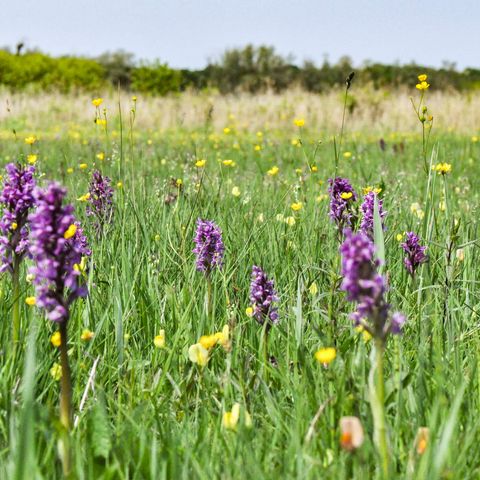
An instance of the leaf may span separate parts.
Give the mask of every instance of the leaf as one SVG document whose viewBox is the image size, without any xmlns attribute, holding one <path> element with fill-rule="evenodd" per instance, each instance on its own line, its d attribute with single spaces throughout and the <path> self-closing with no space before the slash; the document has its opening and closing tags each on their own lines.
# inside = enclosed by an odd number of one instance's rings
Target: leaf
<svg viewBox="0 0 480 480">
<path fill-rule="evenodd" d="M 111 429 L 103 398 L 99 396 L 99 398 L 92 408 L 89 420 L 89 428 L 91 440 L 91 444 L 93 451 L 95 457 L 100 457 L 107 459 L 112 448 L 111 435 Z"/>
<path fill-rule="evenodd" d="M 376 257 L 380 262 L 380 266 L 379 270 L 380 274 L 385 264 L 385 247 L 382 221 L 380 216 L 378 202 L 378 198 L 376 194 L 374 197 L 374 212 L 373 216 L 374 230 L 374 241 L 376 249 Z"/>
</svg>

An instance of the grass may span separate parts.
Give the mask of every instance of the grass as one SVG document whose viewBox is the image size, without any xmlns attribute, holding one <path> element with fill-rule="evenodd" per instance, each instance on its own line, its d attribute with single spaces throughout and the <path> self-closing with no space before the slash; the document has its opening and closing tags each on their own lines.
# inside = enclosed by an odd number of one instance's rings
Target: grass
<svg viewBox="0 0 480 480">
<path fill-rule="evenodd" d="M 42 184 L 53 178 L 66 185 L 93 250 L 88 299 L 76 302 L 69 324 L 69 356 L 73 379 L 73 406 L 78 420 L 71 436 L 74 479 L 201 478 L 381 478 L 380 461 L 373 443 L 373 423 L 368 394 L 372 344 L 355 331 L 348 316 L 352 309 L 339 290 L 339 246 L 335 229 L 328 217 L 327 180 L 334 172 L 333 128 L 313 128 L 306 114 L 306 128 L 294 128 L 292 114 L 285 121 L 259 126 L 245 128 L 231 120 L 152 131 L 142 124 L 141 98 L 133 128 L 125 109 L 122 138 L 117 118 L 112 114 L 107 134 L 89 120 L 72 130 L 54 122 L 60 114 L 49 110 L 41 130 L 30 131 L 29 108 L 20 111 L 25 123 L 12 134 L 12 117 L 2 119 L 1 161 L 24 160 L 31 148 L 22 142 L 27 133 L 37 134 L 41 140 L 33 145 Z M 386 218 L 384 273 L 390 283 L 389 302 L 409 318 L 403 335 L 388 339 L 385 360 L 385 403 L 389 450 L 393 466 L 391 478 L 478 478 L 480 471 L 480 362 L 478 230 L 480 144 L 470 139 L 478 131 L 433 131 L 427 161 L 452 163 L 452 173 L 444 177 L 423 170 L 421 135 L 379 127 L 351 132 L 348 115 L 338 174 L 349 177 L 358 193 L 367 185 L 381 186 Z M 49 374 L 60 353 L 48 341 L 56 326 L 44 319 L 42 312 L 23 303 L 35 291 L 25 280 L 25 264 L 21 274 L 21 347 L 14 353 L 10 350 L 12 295 L 10 277 L 1 279 L 0 478 L 61 478 L 61 466 L 57 452 L 59 383 Z M 261 265 L 274 280 L 280 297 L 280 324 L 270 330 L 268 350 L 277 364 L 264 364 L 261 327 L 247 314 L 251 265 Z M 206 311 L 207 281 L 195 268 L 192 240 L 197 217 L 212 219 L 222 228 L 226 249 L 224 269 L 212 275 L 213 313 Z M 94 164 L 113 179 L 116 188 L 114 225 L 97 239 L 79 197 L 87 192 L 90 171 Z M 414 281 L 406 273 L 397 234 L 414 229 L 428 246 L 429 260 Z M 232 331 L 232 351 L 216 346 L 204 370 L 188 361 L 188 349 L 202 335 L 218 331 L 227 323 Z M 345 414 L 360 417 L 366 436 L 363 446 L 352 454 L 340 449 L 338 421 Z M 222 415 L 238 402 L 252 415 L 253 427 L 231 432 L 222 428 Z M 326 369 L 313 358 L 320 346 L 337 348 L 337 357 Z M 425 454 L 417 455 L 414 444 L 419 427 L 431 429 Z M 166 349 L 156 349 L 152 341 L 162 328 L 166 332 Z M 90 343 L 79 339 L 84 327 L 96 332 Z M 409 208 L 416 201 L 425 215 L 421 218 Z M 196 159 L 207 159 L 205 169 L 195 168 Z M 276 164 L 280 170 L 276 177 L 265 175 Z M 292 202 L 303 202 L 300 212 L 291 211 Z M 377 145 L 380 136 L 386 139 L 385 152 Z M 233 159 L 235 167 L 223 166 L 223 159 Z M 224 125 L 232 125 L 231 133 L 221 133 Z M 398 100 L 410 107 L 407 94 Z M 240 189 L 239 197 L 232 195 L 233 186 Z M 294 216 L 293 226 L 284 221 Z M 104 161 L 95 156 L 104 151 Z"/>
</svg>

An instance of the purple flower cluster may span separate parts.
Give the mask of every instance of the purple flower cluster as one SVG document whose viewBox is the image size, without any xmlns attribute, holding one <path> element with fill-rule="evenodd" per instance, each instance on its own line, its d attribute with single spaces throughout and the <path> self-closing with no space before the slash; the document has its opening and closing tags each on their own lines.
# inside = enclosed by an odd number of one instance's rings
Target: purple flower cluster
<svg viewBox="0 0 480 480">
<path fill-rule="evenodd" d="M 99 170 L 95 170 L 94 169 L 89 187 L 89 205 L 87 205 L 86 212 L 87 216 L 94 216 L 97 220 L 95 227 L 97 234 L 101 232 L 106 224 L 111 223 L 113 216 L 113 189 L 111 186 L 111 180 L 108 176 L 103 176 Z"/>
<path fill-rule="evenodd" d="M 384 341 L 389 333 L 400 333 L 406 318 L 399 312 L 389 316 L 390 306 L 385 300 L 386 285 L 383 277 L 377 271 L 380 264 L 374 255 L 375 251 L 374 243 L 362 233 L 354 234 L 349 230 L 345 230 L 345 240 L 341 246 L 340 250 L 342 257 L 342 271 L 343 281 L 341 287 L 347 294 L 347 300 L 357 303 L 357 310 L 351 315 L 356 325 L 361 325 L 376 338 Z"/>
<path fill-rule="evenodd" d="M 30 240 L 31 239 L 30 251 L 35 262 L 31 272 L 34 276 L 38 306 L 45 309 L 50 320 L 58 322 L 66 322 L 69 317 L 69 307 L 76 298 L 86 296 L 87 291 L 82 279 L 82 274 L 79 267 L 83 256 L 89 256 L 91 252 L 88 247 L 87 240 L 73 215 L 73 205 L 62 205 L 67 191 L 55 183 L 51 183 L 45 190 L 36 189 L 35 194 L 37 209 L 29 218 L 31 226 Z"/>
<path fill-rule="evenodd" d="M 219 227 L 212 221 L 197 219 L 197 227 L 194 239 L 195 247 L 192 252 L 196 254 L 196 267 L 198 271 L 202 271 L 207 275 L 215 268 L 221 268 L 223 264 L 224 248 L 224 244 L 222 238 L 222 233 Z"/>
<path fill-rule="evenodd" d="M 278 301 L 277 293 L 274 288 L 274 281 L 268 279 L 264 271 L 259 266 L 252 266 L 252 279 L 250 287 L 250 300 L 253 310 L 253 315 L 262 326 L 267 320 L 267 329 L 273 324 L 278 323 L 278 308 L 274 306 L 274 303 Z"/>
<path fill-rule="evenodd" d="M 29 210 L 34 206 L 35 202 L 33 194 L 35 187 L 35 181 L 34 174 L 36 169 L 32 166 L 25 167 L 11 163 L 6 166 L 7 177 L 4 183 L 4 188 L 0 195 L 0 201 L 4 206 L 3 216 L 0 221 L 0 250 L 1 260 L 0 273 L 8 270 L 13 272 L 13 258 L 14 254 L 20 259 L 26 254 L 28 247 L 28 218 Z"/>
<path fill-rule="evenodd" d="M 428 256 L 425 254 L 426 246 L 421 246 L 419 240 L 418 236 L 413 232 L 406 232 L 406 240 L 401 245 L 403 249 L 407 255 L 404 260 L 404 264 L 408 272 L 413 276 L 414 276 L 417 269 L 420 265 L 428 261 Z"/>
<path fill-rule="evenodd" d="M 348 180 L 343 178 L 337 177 L 338 178 L 328 180 L 329 184 L 328 190 L 330 197 L 330 209 L 329 216 L 337 225 L 342 232 L 344 226 L 351 226 L 352 216 L 352 211 L 351 207 L 353 202 L 357 201 L 357 196 L 352 186 Z"/>
<path fill-rule="evenodd" d="M 365 195 L 364 200 L 361 206 L 362 218 L 360 228 L 361 232 L 372 240 L 374 235 L 374 206 L 375 198 L 376 194 L 371 191 Z M 383 201 L 378 198 L 378 209 L 380 217 L 382 221 L 382 228 L 385 229 L 383 222 L 383 220 L 387 212 L 383 212 Z"/>
</svg>

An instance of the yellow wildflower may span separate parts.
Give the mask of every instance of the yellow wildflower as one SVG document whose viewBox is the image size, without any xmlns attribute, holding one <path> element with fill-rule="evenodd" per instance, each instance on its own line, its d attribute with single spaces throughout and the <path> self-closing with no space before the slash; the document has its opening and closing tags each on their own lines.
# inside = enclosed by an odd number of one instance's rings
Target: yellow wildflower
<svg viewBox="0 0 480 480">
<path fill-rule="evenodd" d="M 291 209 L 294 211 L 300 211 L 303 207 L 303 203 L 301 202 L 295 202 L 291 204 Z"/>
<path fill-rule="evenodd" d="M 347 200 L 348 200 L 352 198 L 353 194 L 352 192 L 342 192 L 341 195 L 340 195 L 342 199 Z"/>
<path fill-rule="evenodd" d="M 347 159 L 352 157 L 352 153 L 349 151 L 347 151 L 343 153 L 343 157 Z"/>
<path fill-rule="evenodd" d="M 11 230 L 16 230 L 18 228 L 18 224 L 16 222 L 12 222 L 11 226 Z"/>
<path fill-rule="evenodd" d="M 427 427 L 420 427 L 417 432 L 417 434 L 415 439 L 416 451 L 418 455 L 422 455 L 424 453 L 428 446 L 429 436 L 429 428 Z"/>
<path fill-rule="evenodd" d="M 423 82 L 427 80 L 427 76 L 426 74 L 422 74 L 418 76 L 418 80 L 419 82 Z"/>
<path fill-rule="evenodd" d="M 33 165 L 37 162 L 37 158 L 38 158 L 36 154 L 30 154 L 28 155 L 27 156 L 27 162 L 32 165 Z"/>
<path fill-rule="evenodd" d="M 275 166 L 273 167 L 267 171 L 267 175 L 272 176 L 276 176 L 279 172 L 279 167 Z"/>
<path fill-rule="evenodd" d="M 223 130 L 224 134 L 229 134 L 231 131 L 232 130 L 228 127 L 225 127 Z"/>
<path fill-rule="evenodd" d="M 30 306 L 34 306 L 36 303 L 36 297 L 32 296 L 30 296 L 25 299 L 25 303 Z"/>
<path fill-rule="evenodd" d="M 383 188 L 377 187 L 367 186 L 363 188 L 363 194 L 366 195 L 371 192 L 373 192 L 378 195 L 379 194 L 381 193 L 382 189 Z"/>
<path fill-rule="evenodd" d="M 59 331 L 57 331 L 53 333 L 50 339 L 51 344 L 55 347 L 57 348 L 61 346 L 61 335 Z"/>
<path fill-rule="evenodd" d="M 195 164 L 195 165 L 197 168 L 201 168 L 205 167 L 206 163 L 206 160 L 204 159 L 200 159 L 202 160 L 197 160 Z"/>
<path fill-rule="evenodd" d="M 87 193 L 83 195 L 78 198 L 77 200 L 81 202 L 87 202 L 90 198 L 90 193 Z"/>
<path fill-rule="evenodd" d="M 29 136 L 24 139 L 25 143 L 29 145 L 33 145 L 37 140 L 38 139 L 34 136 Z"/>
<path fill-rule="evenodd" d="M 82 332 L 81 337 L 80 337 L 82 341 L 91 341 L 94 336 L 94 332 L 93 332 L 88 329 L 84 329 Z"/>
<path fill-rule="evenodd" d="M 68 174 L 72 174 L 74 171 L 74 169 L 70 167 L 68 169 L 67 167 L 67 172 Z"/>
<path fill-rule="evenodd" d="M 253 307 L 250 306 L 246 308 L 245 312 L 248 317 L 253 317 L 254 313 L 254 311 Z"/>
<path fill-rule="evenodd" d="M 224 412 L 222 419 L 222 427 L 228 430 L 236 431 L 237 427 L 240 417 L 240 403 L 235 403 L 232 408 L 231 412 Z M 248 411 L 244 410 L 244 423 L 247 428 L 249 428 L 252 426 L 252 422 L 251 417 Z"/>
<path fill-rule="evenodd" d="M 372 336 L 369 331 L 367 331 L 361 324 L 354 329 L 358 332 L 362 334 L 364 342 L 368 342 L 372 337 Z"/>
<path fill-rule="evenodd" d="M 442 163 L 439 163 L 433 166 L 432 167 L 433 170 L 442 175 L 445 175 L 451 172 L 452 167 L 451 164 L 445 163 L 446 162 Z"/>
<path fill-rule="evenodd" d="M 228 352 L 231 348 L 230 334 L 230 330 L 228 324 L 225 324 L 221 332 L 217 332 L 215 335 L 219 344 L 224 348 L 224 350 Z"/>
<path fill-rule="evenodd" d="M 329 348 L 322 348 L 318 350 L 315 354 L 315 357 L 318 362 L 323 364 L 326 365 L 330 364 L 336 357 L 336 349 L 332 347 L 327 347 Z"/>
<path fill-rule="evenodd" d="M 315 296 L 318 292 L 318 287 L 315 281 L 310 285 L 309 289 L 309 293 L 313 296 Z"/>
<path fill-rule="evenodd" d="M 77 226 L 75 224 L 71 224 L 66 231 L 65 230 L 64 237 L 65 239 L 69 239 L 73 237 L 75 234 L 77 230 Z"/>
<path fill-rule="evenodd" d="M 302 118 L 298 118 L 294 119 L 294 125 L 298 127 L 303 127 L 305 124 L 305 120 Z"/>
<path fill-rule="evenodd" d="M 100 152 L 96 154 L 96 158 L 101 161 L 103 161 L 105 158 L 105 154 L 104 152 Z"/>
<path fill-rule="evenodd" d="M 99 107 L 103 102 L 103 98 L 96 98 L 92 100 L 92 105 L 96 107 Z"/>
<path fill-rule="evenodd" d="M 225 159 L 227 160 L 223 160 L 223 162 L 222 162 L 224 166 L 230 167 L 234 167 L 236 165 L 234 161 L 230 159 Z"/>
<path fill-rule="evenodd" d="M 398 243 L 399 242 L 403 240 L 404 236 L 404 234 L 403 233 L 399 233 L 396 235 L 396 239 Z"/>
<path fill-rule="evenodd" d="M 238 197 L 241 195 L 241 192 L 238 186 L 235 186 L 233 187 L 231 192 L 233 196 Z"/>
<path fill-rule="evenodd" d="M 289 226 L 291 227 L 295 225 L 296 223 L 296 221 L 294 217 L 292 216 L 290 216 L 285 218 L 285 223 Z"/>
<path fill-rule="evenodd" d="M 430 84 L 429 84 L 425 81 L 421 81 L 420 83 L 416 84 L 416 88 L 421 91 L 426 90 L 429 88 Z"/>
<path fill-rule="evenodd" d="M 124 188 L 123 187 L 123 183 L 122 181 L 118 181 L 116 185 L 118 189 Z M 178 185 L 178 181 L 177 179 L 177 183 Z"/>
<path fill-rule="evenodd" d="M 154 337 L 154 346 L 161 349 L 165 347 L 166 340 L 165 337 L 165 330 L 163 329 L 161 329 L 158 335 Z"/>
<path fill-rule="evenodd" d="M 106 119 L 96 118 L 95 121 L 96 124 L 102 126 L 106 126 Z"/>
<path fill-rule="evenodd" d="M 209 354 L 208 350 L 203 347 L 201 343 L 197 343 L 189 346 L 188 354 L 190 361 L 202 367 L 206 366 L 209 358 Z"/>
<path fill-rule="evenodd" d="M 218 339 L 217 338 L 215 334 L 211 335 L 205 335 L 201 336 L 199 340 L 199 344 L 201 344 L 201 346 L 207 350 L 209 350 L 213 348 L 216 344 Z"/>
<path fill-rule="evenodd" d="M 257 152 L 262 150 L 262 147 L 259 145 L 255 145 L 254 147 L 254 151 L 258 151 Z"/>
<path fill-rule="evenodd" d="M 62 368 L 60 364 L 56 363 L 55 362 L 50 370 L 50 374 L 53 378 L 55 381 L 59 381 L 61 379 L 62 375 Z"/>
<path fill-rule="evenodd" d="M 88 164 L 84 163 L 80 163 L 82 164 L 79 164 L 79 168 L 82 170 L 84 170 L 88 168 Z"/>
</svg>

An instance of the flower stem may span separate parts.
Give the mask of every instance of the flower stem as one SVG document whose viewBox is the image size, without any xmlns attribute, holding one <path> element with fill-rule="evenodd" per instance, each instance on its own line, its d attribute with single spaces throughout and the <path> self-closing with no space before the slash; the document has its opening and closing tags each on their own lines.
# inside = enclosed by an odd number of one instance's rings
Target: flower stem
<svg viewBox="0 0 480 480">
<path fill-rule="evenodd" d="M 20 259 L 17 254 L 13 254 L 13 268 L 12 279 L 13 287 L 12 285 L 13 293 L 12 318 L 12 335 L 14 347 L 18 344 L 20 335 L 20 288 L 19 284 L 20 268 Z"/>
<path fill-rule="evenodd" d="M 384 404 L 385 399 L 384 386 L 384 342 L 380 339 L 375 340 L 375 347 L 372 353 L 374 355 L 371 375 L 370 378 L 370 400 L 374 422 L 374 440 L 380 458 L 382 478 L 385 480 L 389 478 L 390 463 L 387 439 L 387 435 Z"/>
<path fill-rule="evenodd" d="M 61 449 L 60 453 L 62 464 L 63 473 L 65 477 L 70 474 L 71 466 L 71 457 L 69 437 L 72 421 L 72 411 L 71 400 L 72 396 L 71 373 L 68 360 L 67 329 L 67 322 L 64 321 L 60 323 L 61 344 L 60 349 L 62 373 L 61 382 L 60 407 L 60 421 L 63 427 L 60 441 Z"/>
</svg>

